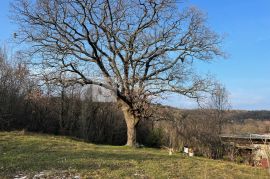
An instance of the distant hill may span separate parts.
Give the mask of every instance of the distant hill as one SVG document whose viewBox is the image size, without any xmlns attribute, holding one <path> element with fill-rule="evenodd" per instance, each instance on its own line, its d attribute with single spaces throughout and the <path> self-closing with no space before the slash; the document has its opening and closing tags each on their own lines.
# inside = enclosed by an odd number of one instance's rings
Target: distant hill
<svg viewBox="0 0 270 179">
<path fill-rule="evenodd" d="M 265 121 L 270 120 L 270 110 L 231 110 L 227 112 L 226 113 L 226 119 L 227 117 L 228 121 L 235 122 L 243 122 L 246 120 L 252 119 L 254 120 Z M 182 109 L 169 106 L 162 105 L 158 105 L 159 110 L 161 114 L 164 114 L 164 112 L 171 113 L 175 113 L 185 115 L 197 115 L 198 113 L 202 116 L 201 109 Z"/>
<path fill-rule="evenodd" d="M 264 110 L 251 111 L 245 110 L 230 110 L 225 113 L 225 117 L 227 122 L 223 125 L 222 129 L 222 133 L 232 134 L 253 133 L 261 134 L 270 133 L 270 111 Z M 191 121 L 191 123 L 187 123 L 187 125 L 191 125 L 195 124 L 201 126 L 201 128 L 204 127 L 202 123 L 207 123 L 207 119 L 209 119 L 209 114 L 212 112 L 206 110 L 204 111 L 200 109 L 180 109 L 168 106 L 158 106 L 158 112 L 155 113 L 156 116 L 155 119 L 168 120 L 176 120 L 174 119 L 180 120 L 185 118 L 189 120 L 183 120 L 186 121 Z"/>
<path fill-rule="evenodd" d="M 232 110 L 231 112 L 230 119 L 234 121 L 236 121 L 243 122 L 243 121 L 248 119 L 259 120 L 270 120 L 270 111 L 264 110 L 249 111 L 239 110 Z"/>
</svg>

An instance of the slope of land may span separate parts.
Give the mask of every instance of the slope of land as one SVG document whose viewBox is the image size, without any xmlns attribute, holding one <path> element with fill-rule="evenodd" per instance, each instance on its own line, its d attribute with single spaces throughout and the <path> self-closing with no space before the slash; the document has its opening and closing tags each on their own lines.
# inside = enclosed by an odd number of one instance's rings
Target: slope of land
<svg viewBox="0 0 270 179">
<path fill-rule="evenodd" d="M 68 177 L 73 178 L 227 178 L 268 178 L 269 176 L 266 170 L 248 166 L 236 164 L 229 162 L 213 160 L 197 157 L 188 157 L 178 153 L 169 156 L 167 151 L 147 148 L 134 149 L 123 146 L 117 146 L 95 145 L 76 140 L 66 137 L 36 134 L 15 132 L 0 132 L 0 178 L 12 178 L 16 176 L 31 178 L 35 176 L 35 178 L 58 178 Z"/>
</svg>

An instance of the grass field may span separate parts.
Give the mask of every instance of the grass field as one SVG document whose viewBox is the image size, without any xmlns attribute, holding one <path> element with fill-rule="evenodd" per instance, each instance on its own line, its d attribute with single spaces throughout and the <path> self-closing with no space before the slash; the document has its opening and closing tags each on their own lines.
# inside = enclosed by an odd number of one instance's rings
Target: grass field
<svg viewBox="0 0 270 179">
<path fill-rule="evenodd" d="M 266 170 L 248 166 L 235 164 L 234 163 L 207 159 L 199 157 L 188 157 L 178 153 L 169 156 L 167 151 L 155 149 L 145 148 L 135 149 L 122 146 L 95 145 L 76 140 L 66 137 L 36 134 L 25 134 L 18 132 L 0 132 L 0 178 L 13 178 L 17 175 L 28 178 L 36 177 L 45 178 L 100 178 L 192 178 L 222 178 L 226 179 L 233 178 L 250 178 L 254 179 L 263 178 L 270 178 Z"/>
</svg>

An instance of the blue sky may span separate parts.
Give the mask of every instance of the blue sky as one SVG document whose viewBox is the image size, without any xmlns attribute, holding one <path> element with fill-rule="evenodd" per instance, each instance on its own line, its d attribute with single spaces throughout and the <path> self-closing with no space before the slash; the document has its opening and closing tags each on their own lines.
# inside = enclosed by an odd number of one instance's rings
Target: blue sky
<svg viewBox="0 0 270 179">
<path fill-rule="evenodd" d="M 226 59 L 216 59 L 210 63 L 199 63 L 197 67 L 199 71 L 209 72 L 215 75 L 217 79 L 223 83 L 230 93 L 230 98 L 231 104 L 234 109 L 249 109 L 256 110 L 265 109 L 270 110 L 270 0 L 204 0 L 188 0 L 187 4 L 197 7 L 207 14 L 208 18 L 208 23 L 211 28 L 217 32 L 225 35 L 224 45 L 224 49 L 230 56 Z M 181 97 L 171 96 L 165 104 L 172 104 L 178 107 L 193 107 L 196 105 L 189 100 L 186 100 Z"/>
<path fill-rule="evenodd" d="M 191 0 L 187 0 L 183 5 L 191 5 L 197 7 L 207 14 L 208 18 L 208 25 L 217 32 L 225 35 L 224 49 L 230 56 L 226 59 L 216 59 L 210 63 L 201 63 L 197 64 L 197 70 L 204 72 L 209 72 L 215 75 L 217 79 L 225 85 L 230 93 L 230 98 L 231 104 L 234 109 L 245 109 L 254 110 L 265 109 L 270 110 L 270 23 L 270 0 Z M 0 33 L 0 44 L 8 42 L 16 30 L 16 26 L 10 22 L 8 17 L 9 13 L 9 0 L 0 0 L 0 20 L 1 24 Z M 165 103 L 171 105 L 182 108 L 187 108 L 196 107 L 193 102 L 182 97 L 170 96 Z"/>
</svg>

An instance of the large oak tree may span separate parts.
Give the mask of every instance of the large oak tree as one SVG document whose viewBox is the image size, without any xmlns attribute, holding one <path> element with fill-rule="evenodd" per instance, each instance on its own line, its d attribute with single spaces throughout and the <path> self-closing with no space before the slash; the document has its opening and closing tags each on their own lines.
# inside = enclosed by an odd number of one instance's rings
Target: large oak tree
<svg viewBox="0 0 270 179">
<path fill-rule="evenodd" d="M 193 73 L 191 66 L 194 60 L 209 61 L 215 57 L 223 54 L 220 48 L 221 37 L 205 26 L 205 16 L 195 8 L 183 8 L 183 3 L 179 3 L 175 0 L 16 0 L 13 4 L 14 19 L 19 25 L 18 39 L 31 43 L 31 49 L 36 56 L 33 61 L 42 63 L 46 69 L 42 72 L 54 73 L 54 79 L 61 78 L 61 73 L 70 77 L 66 81 L 79 83 L 97 85 L 115 91 L 117 96 L 117 102 L 123 112 L 127 126 L 127 145 L 132 146 L 136 145 L 136 127 L 138 123 L 146 114 L 150 100 L 165 93 L 176 93 L 190 97 L 197 97 L 201 91 L 206 91 L 210 85 L 208 81 Z"/>
</svg>

